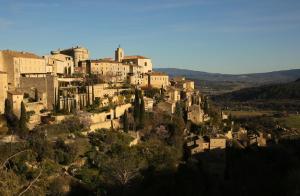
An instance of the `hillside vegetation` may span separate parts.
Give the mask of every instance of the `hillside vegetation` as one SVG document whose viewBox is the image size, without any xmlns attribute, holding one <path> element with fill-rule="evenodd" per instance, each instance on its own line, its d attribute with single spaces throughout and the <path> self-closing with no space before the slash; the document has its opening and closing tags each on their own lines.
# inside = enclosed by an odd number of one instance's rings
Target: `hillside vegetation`
<svg viewBox="0 0 300 196">
<path fill-rule="evenodd" d="M 294 82 L 286 83 L 282 84 L 264 85 L 266 86 L 247 88 L 232 92 L 217 96 L 213 97 L 214 100 L 219 101 L 238 101 L 242 102 L 246 101 L 265 100 L 284 100 L 291 99 L 296 100 L 300 99 L 300 79 L 299 79 Z"/>
</svg>

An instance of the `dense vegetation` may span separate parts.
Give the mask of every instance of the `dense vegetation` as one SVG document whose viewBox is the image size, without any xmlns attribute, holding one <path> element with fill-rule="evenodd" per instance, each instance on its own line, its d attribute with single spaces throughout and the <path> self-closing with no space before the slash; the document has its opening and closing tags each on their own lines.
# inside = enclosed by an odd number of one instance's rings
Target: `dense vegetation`
<svg viewBox="0 0 300 196">
<path fill-rule="evenodd" d="M 223 95 L 213 96 L 212 98 L 215 102 L 222 106 L 237 110 L 250 110 L 254 108 L 261 109 L 281 110 L 292 111 L 300 111 L 300 83 L 298 79 L 297 81 L 289 83 L 281 84 L 268 85 L 259 87 L 247 88 L 229 93 L 221 94 Z"/>
<path fill-rule="evenodd" d="M 287 99 L 300 99 L 300 81 L 296 81 L 294 82 L 282 84 L 268 85 L 259 87 L 247 88 L 237 91 L 217 96 L 214 97 L 214 100 L 218 100 L 237 101 L 247 101 L 260 100 Z"/>
</svg>

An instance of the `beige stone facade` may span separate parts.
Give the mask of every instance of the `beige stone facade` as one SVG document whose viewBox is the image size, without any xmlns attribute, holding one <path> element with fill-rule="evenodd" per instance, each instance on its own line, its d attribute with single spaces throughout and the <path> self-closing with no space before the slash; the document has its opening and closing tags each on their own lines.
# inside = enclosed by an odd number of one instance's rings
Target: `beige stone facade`
<svg viewBox="0 0 300 196">
<path fill-rule="evenodd" d="M 151 59 L 146 57 L 137 55 L 138 56 L 125 56 L 123 48 L 117 48 L 115 52 L 115 59 L 110 58 L 106 58 L 97 60 L 87 60 L 79 62 L 79 66 L 82 72 L 88 74 L 94 74 L 98 75 L 102 77 L 104 81 L 109 82 L 122 82 L 127 81 L 131 84 L 143 86 L 144 85 L 148 85 L 148 75 L 146 78 L 143 74 L 152 72 L 152 64 Z"/>
<path fill-rule="evenodd" d="M 23 92 L 17 91 L 8 91 L 8 101 L 9 99 L 12 105 L 13 111 L 13 113 L 19 118 L 20 118 L 21 108 L 21 103 L 23 100 Z"/>
<path fill-rule="evenodd" d="M 159 110 L 163 112 L 165 112 L 169 114 L 173 114 L 175 111 L 176 106 L 176 102 L 172 102 L 166 101 L 168 102 L 161 102 L 157 104 L 158 111 Z"/>
<path fill-rule="evenodd" d="M 152 98 L 144 97 L 145 108 L 146 109 L 144 110 L 149 112 L 153 110 L 153 108 L 154 100 Z"/>
<path fill-rule="evenodd" d="M 225 149 L 226 147 L 226 139 L 224 138 L 211 138 L 210 141 L 210 150 L 217 149 Z"/>
<path fill-rule="evenodd" d="M 148 76 L 148 85 L 149 87 L 158 88 L 165 88 L 169 86 L 169 76 L 166 74 L 158 72 L 152 72 L 145 75 Z"/>
<path fill-rule="evenodd" d="M 174 87 L 170 87 L 168 88 L 167 89 L 167 97 L 169 101 L 173 101 L 175 102 L 180 101 L 181 97 L 180 94 L 180 90 Z"/>
<path fill-rule="evenodd" d="M 48 69 L 51 70 L 51 73 L 56 76 L 72 75 L 74 72 L 74 61 L 72 57 L 70 56 L 58 53 L 53 53 L 50 55 L 48 55 L 44 57 L 46 62 L 46 65 L 51 68 Z"/>
<path fill-rule="evenodd" d="M 201 108 L 200 105 L 193 105 L 189 107 L 188 108 L 188 121 L 189 119 L 192 123 L 196 124 L 200 124 L 204 122 L 205 120 L 205 116 L 204 112 Z"/>
<path fill-rule="evenodd" d="M 119 62 L 110 60 L 85 60 L 87 61 L 80 62 L 80 65 L 84 71 L 85 69 L 87 74 L 94 74 L 102 76 L 103 80 L 107 82 L 121 82 L 126 80 L 127 76 L 130 71 L 130 67 L 129 65 L 125 65 Z"/>
<path fill-rule="evenodd" d="M 20 52 L 8 50 L 2 50 L 4 51 L 0 51 L 0 71 L 3 71 L 7 73 L 8 79 L 8 83 L 9 89 L 13 89 L 21 87 L 20 86 L 20 78 L 23 77 L 45 77 L 45 75 L 48 71 L 51 72 L 51 70 L 48 70 L 44 59 L 32 53 L 24 52 Z"/>
<path fill-rule="evenodd" d="M 74 67 L 78 67 L 80 61 L 88 60 L 89 58 L 89 53 L 88 49 L 83 47 L 77 46 L 75 47 L 74 47 L 67 49 L 60 50 L 60 49 L 56 51 L 52 51 L 52 54 L 64 54 L 72 57 L 74 61 Z"/>
</svg>

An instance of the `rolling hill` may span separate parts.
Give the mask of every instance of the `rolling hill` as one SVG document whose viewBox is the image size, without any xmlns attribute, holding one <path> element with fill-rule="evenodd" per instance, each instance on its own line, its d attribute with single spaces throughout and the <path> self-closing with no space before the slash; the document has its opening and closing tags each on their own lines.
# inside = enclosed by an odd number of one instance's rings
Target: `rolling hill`
<svg viewBox="0 0 300 196">
<path fill-rule="evenodd" d="M 228 74 L 210 73 L 206 72 L 189 70 L 185 69 L 169 68 L 159 68 L 153 70 L 157 71 L 164 72 L 168 74 L 172 77 L 173 76 L 184 76 L 188 78 L 209 81 L 215 81 L 222 82 L 220 81 L 235 82 L 243 82 L 257 84 L 280 83 L 295 81 L 296 79 L 300 78 L 300 69 L 285 70 L 281 71 L 268 72 L 264 73 L 242 74 Z"/>
<path fill-rule="evenodd" d="M 266 85 L 258 87 L 247 88 L 232 92 L 219 95 L 214 97 L 214 100 L 227 101 L 235 101 L 244 102 L 249 101 L 264 100 L 268 101 L 269 100 L 300 100 L 300 79 L 296 80 L 297 81 L 281 84 Z"/>
</svg>

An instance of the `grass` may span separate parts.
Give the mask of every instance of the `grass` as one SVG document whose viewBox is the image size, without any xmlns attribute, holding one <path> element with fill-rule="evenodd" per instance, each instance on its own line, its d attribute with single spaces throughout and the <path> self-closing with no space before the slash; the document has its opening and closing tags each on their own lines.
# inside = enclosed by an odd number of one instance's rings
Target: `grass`
<svg viewBox="0 0 300 196">
<path fill-rule="evenodd" d="M 274 112 L 270 111 L 225 111 L 223 112 L 230 113 L 233 117 L 237 118 L 248 117 L 254 117 L 266 115 L 270 115 Z"/>
<path fill-rule="evenodd" d="M 300 115 L 289 115 L 288 117 L 284 117 L 279 119 L 280 122 L 284 125 L 290 128 L 295 128 L 300 130 Z"/>
</svg>

